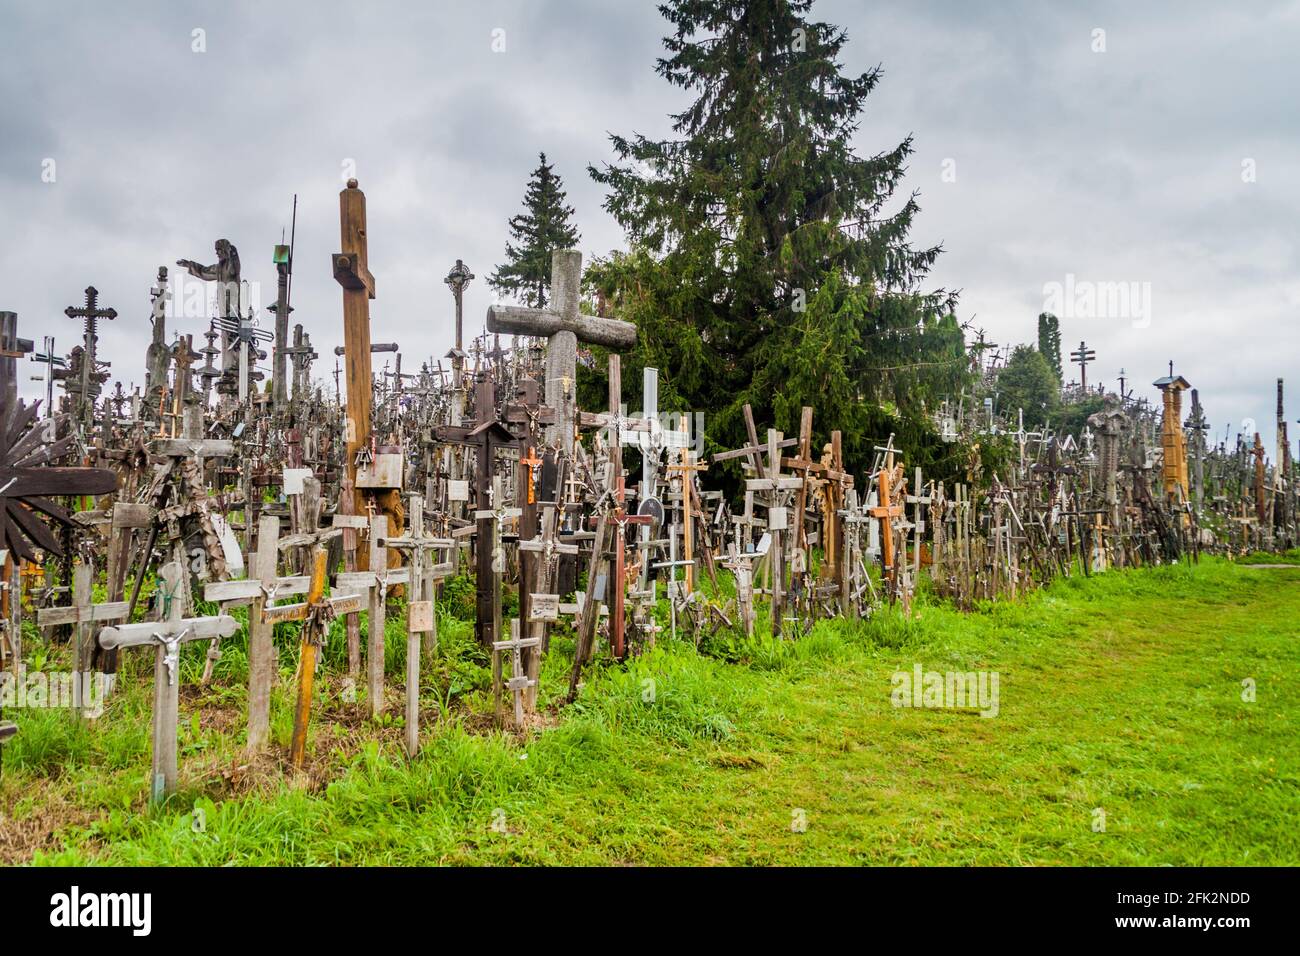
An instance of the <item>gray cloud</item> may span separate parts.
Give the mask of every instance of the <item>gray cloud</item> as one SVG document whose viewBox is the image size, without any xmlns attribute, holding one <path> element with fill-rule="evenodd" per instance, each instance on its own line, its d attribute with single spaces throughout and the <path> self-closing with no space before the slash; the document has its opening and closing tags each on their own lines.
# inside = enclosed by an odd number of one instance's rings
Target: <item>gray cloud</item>
<svg viewBox="0 0 1300 956">
<path fill-rule="evenodd" d="M 0 307 L 19 312 L 22 335 L 54 334 L 65 349 L 80 333 L 61 313 L 92 282 L 121 316 L 103 332 L 103 348 L 120 378 L 139 381 L 148 333 L 148 292 L 158 265 L 210 256 L 213 239 L 228 236 L 240 249 L 246 277 L 274 289 L 271 249 L 289 223 L 291 196 L 300 195 L 294 317 L 309 329 L 323 356 L 317 374 L 328 381 L 341 328 L 340 299 L 328 262 L 338 243 L 337 196 L 349 158 L 368 196 L 376 340 L 399 340 L 409 363 L 444 354 L 451 344 L 451 299 L 440 279 L 459 256 L 479 275 L 466 296 L 467 328 L 478 331 L 491 296 L 484 280 L 498 261 L 537 152 L 545 151 L 566 181 L 588 257 L 623 243 L 584 167 L 610 159 L 607 132 L 663 134 L 685 96 L 652 74 L 665 26 L 651 4 L 515 1 L 478 4 L 173 4 L 143 12 L 109 4 L 4 4 L 0 42 L 0 190 L 7 228 L 0 235 Z M 1100 358 L 1089 379 L 1113 381 L 1121 365 L 1143 389 L 1171 360 L 1198 388 L 1215 426 L 1254 417 L 1270 439 L 1274 381 L 1300 352 L 1298 258 L 1294 225 L 1300 212 L 1300 134 L 1289 120 L 1299 79 L 1300 3 L 1261 4 L 1241 13 L 1210 3 L 1095 3 L 1072 9 L 1038 4 L 896 3 L 820 0 L 813 15 L 848 28 L 847 69 L 886 68 L 855 141 L 863 154 L 890 148 L 910 132 L 917 140 L 906 186 L 922 192 L 915 241 L 945 243 L 932 283 L 963 290 L 961 310 L 999 342 L 1032 341 L 1045 283 L 1066 279 L 1151 283 L 1153 314 L 1149 328 L 1114 319 L 1063 319 L 1065 342 L 1087 339 Z M 206 30 L 207 53 L 190 52 L 194 29 Z M 57 182 L 41 182 L 41 162 L 57 161 Z M 505 29 L 506 52 L 492 52 L 492 30 Z M 1106 53 L 1091 50 L 1096 28 L 1106 30 Z M 1241 181 L 1246 159 L 1256 163 L 1257 181 Z M 940 178 L 945 160 L 955 161 L 956 182 Z M 204 322 L 186 319 L 180 331 L 202 333 Z"/>
</svg>

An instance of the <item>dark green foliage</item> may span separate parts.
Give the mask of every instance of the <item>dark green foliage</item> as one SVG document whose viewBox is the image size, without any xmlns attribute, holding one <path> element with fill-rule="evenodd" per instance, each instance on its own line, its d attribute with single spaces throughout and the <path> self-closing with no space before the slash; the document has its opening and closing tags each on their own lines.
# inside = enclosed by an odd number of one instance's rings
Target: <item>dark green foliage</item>
<svg viewBox="0 0 1300 956">
<path fill-rule="evenodd" d="M 913 141 L 867 158 L 855 156 L 852 144 L 867 97 L 881 78 L 879 68 L 854 77 L 843 73 L 839 60 L 848 35 L 834 25 L 807 20 L 808 0 L 673 0 L 660 8 L 674 26 L 656 70 L 670 83 L 694 94 L 694 101 L 672 119 L 676 139 L 612 136 L 618 162 L 589 170 L 609 190 L 604 206 L 626 230 L 632 248 L 592 263 L 586 278 L 615 314 L 639 325 L 635 352 L 624 356 L 623 382 L 635 382 L 643 365 L 660 369 L 660 408 L 702 411 L 713 448 L 744 444 L 743 405 L 752 403 L 760 431 L 768 425 L 796 434 L 801 405 L 814 406 L 817 452 L 833 428 L 843 430 L 846 461 L 854 472 L 868 466 L 873 445 L 908 427 L 923 431 L 928 409 L 966 383 L 968 370 L 962 330 L 953 313 L 954 295 L 920 289 L 941 247 L 914 248 L 907 238 L 919 207 L 914 194 L 894 203 Z M 591 398 L 604 405 L 597 381 L 586 385 Z"/>
<path fill-rule="evenodd" d="M 509 223 L 511 238 L 506 247 L 506 262 L 498 267 L 488 281 L 491 287 L 501 293 L 518 298 L 527 306 L 538 308 L 546 305 L 550 287 L 552 254 L 554 250 L 574 247 L 579 242 L 579 234 L 571 222 L 575 209 L 565 204 L 566 194 L 562 187 L 562 181 L 541 152 L 538 166 L 531 175 L 524 198 L 525 212 L 512 217 Z"/>
<path fill-rule="evenodd" d="M 1063 373 L 1059 319 L 1051 313 L 1045 312 L 1038 315 L 1038 350 L 1047 360 L 1056 375 L 1058 382 L 1063 382 Z"/>
<path fill-rule="evenodd" d="M 1052 420 L 1056 431 L 1061 434 L 1080 435 L 1086 425 L 1088 417 L 1104 409 L 1104 399 L 1097 395 L 1089 395 L 1080 401 L 1062 404 Z"/>
<path fill-rule="evenodd" d="M 1026 427 L 1038 427 L 1054 416 L 1059 402 L 1059 382 L 1049 363 L 1039 351 L 1032 346 L 1023 344 L 1016 347 L 1006 365 L 997 375 L 997 406 L 1008 422 L 1017 423 L 1017 410 L 1023 410 L 1023 420 Z"/>
</svg>

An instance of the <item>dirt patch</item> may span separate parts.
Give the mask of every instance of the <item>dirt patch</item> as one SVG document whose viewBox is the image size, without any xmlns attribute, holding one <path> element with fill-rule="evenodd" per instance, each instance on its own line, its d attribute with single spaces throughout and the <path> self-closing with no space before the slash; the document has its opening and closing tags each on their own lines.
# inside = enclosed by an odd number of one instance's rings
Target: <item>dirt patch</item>
<svg viewBox="0 0 1300 956">
<path fill-rule="evenodd" d="M 6 813 L 0 812 L 0 865 L 8 866 L 26 864 L 37 851 L 53 852 L 64 848 L 60 833 L 69 828 L 86 828 L 102 815 L 70 803 L 63 795 L 53 793 L 41 798 L 38 809 L 18 820 Z"/>
</svg>

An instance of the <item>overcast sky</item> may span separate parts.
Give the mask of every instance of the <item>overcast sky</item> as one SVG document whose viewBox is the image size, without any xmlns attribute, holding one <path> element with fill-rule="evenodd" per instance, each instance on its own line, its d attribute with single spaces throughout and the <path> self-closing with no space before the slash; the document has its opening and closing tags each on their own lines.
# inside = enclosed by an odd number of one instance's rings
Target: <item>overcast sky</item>
<svg viewBox="0 0 1300 956">
<path fill-rule="evenodd" d="M 214 239 L 229 238 L 239 249 L 245 278 L 261 285 L 263 306 L 274 298 L 273 251 L 299 194 L 294 306 L 322 356 L 316 373 L 330 379 L 341 334 L 341 294 L 329 267 L 339 243 L 337 195 L 351 161 L 368 201 L 371 268 L 376 278 L 372 339 L 400 342 L 408 368 L 452 345 L 451 297 L 441 279 L 459 256 L 479 275 L 466 294 L 467 335 L 479 331 L 492 296 L 483 280 L 499 261 L 529 173 L 543 149 L 564 179 L 588 258 L 624 244 L 585 165 L 611 159 L 608 132 L 662 134 L 683 97 L 652 71 L 666 25 L 650 2 L 301 3 L 116 4 L 0 1 L 0 309 L 16 311 L 24 338 L 54 334 L 59 352 L 80 341 L 80 325 L 62 314 L 93 283 L 119 315 L 100 335 L 115 378 L 140 384 L 149 329 L 149 291 L 158 267 L 186 257 L 212 263 Z M 906 183 L 921 192 L 915 242 L 944 244 L 931 284 L 962 290 L 960 311 L 998 343 L 1034 340 L 1037 313 L 1058 306 L 1067 351 L 1085 339 L 1098 355 L 1088 380 L 1113 382 L 1122 366 L 1145 395 L 1170 362 L 1199 389 L 1217 438 L 1251 418 L 1271 440 L 1275 379 L 1292 372 L 1300 353 L 1297 224 L 1300 220 L 1300 134 L 1295 99 L 1300 83 L 1300 3 L 1025 3 L 819 0 L 813 16 L 848 28 L 845 69 L 885 68 L 856 140 L 863 156 L 890 148 L 910 132 L 917 146 Z M 1124 283 L 1130 302 L 1087 303 L 1099 283 Z M 1289 419 L 1300 419 L 1300 375 L 1292 375 Z M 182 317 L 175 325 L 199 338 L 207 323 Z M 1070 306 L 1052 298 L 1052 282 L 1073 293 Z"/>
</svg>

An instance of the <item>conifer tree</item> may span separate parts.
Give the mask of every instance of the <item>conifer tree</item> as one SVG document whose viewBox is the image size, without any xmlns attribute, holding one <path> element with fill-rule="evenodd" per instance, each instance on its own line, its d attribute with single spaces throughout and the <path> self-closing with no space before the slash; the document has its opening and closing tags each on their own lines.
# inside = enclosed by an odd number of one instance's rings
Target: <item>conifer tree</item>
<svg viewBox="0 0 1300 956">
<path fill-rule="evenodd" d="M 1056 375 L 1058 383 L 1063 382 L 1063 371 L 1059 320 L 1053 313 L 1043 312 L 1038 317 L 1038 351 L 1046 358 Z"/>
<path fill-rule="evenodd" d="M 625 359 L 624 381 L 642 364 L 661 369 L 660 408 L 676 406 L 708 414 L 707 434 L 721 445 L 744 443 L 741 407 L 750 402 L 758 419 L 795 432 L 801 405 L 814 405 L 818 441 L 841 428 L 851 468 L 864 466 L 873 440 L 911 427 L 920 438 L 929 430 L 926 408 L 962 385 L 968 372 L 962 330 L 953 315 L 954 296 L 919 288 L 942 247 L 915 248 L 907 237 L 919 208 L 914 194 L 894 201 L 912 148 L 911 138 L 876 156 L 858 157 L 851 146 L 867 97 L 880 81 L 880 69 L 846 76 L 838 60 L 848 38 L 843 29 L 807 18 L 812 0 L 669 0 L 659 8 L 674 26 L 656 72 L 695 96 L 672 120 L 675 139 L 611 136 L 617 162 L 589 170 L 609 190 L 604 206 L 624 228 L 633 248 L 594 263 L 587 276 L 618 314 L 639 324 L 638 353 Z"/>
<path fill-rule="evenodd" d="M 575 209 L 565 203 L 567 197 L 561 179 L 547 161 L 545 153 L 539 153 L 539 166 L 531 173 L 524 199 L 525 211 L 512 217 L 509 222 L 511 240 L 506 243 L 505 262 L 488 278 L 489 286 L 499 292 L 516 298 L 529 307 L 540 308 L 546 306 L 550 288 L 552 254 L 554 250 L 574 247 L 579 241 L 579 233 L 571 221 Z"/>
</svg>

